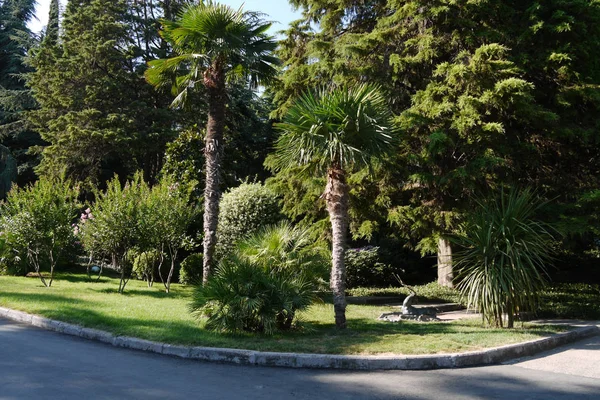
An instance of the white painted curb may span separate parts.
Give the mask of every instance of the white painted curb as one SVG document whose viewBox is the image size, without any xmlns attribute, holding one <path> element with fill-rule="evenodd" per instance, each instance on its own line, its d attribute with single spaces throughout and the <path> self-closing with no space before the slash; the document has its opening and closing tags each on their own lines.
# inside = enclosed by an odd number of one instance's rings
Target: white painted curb
<svg viewBox="0 0 600 400">
<path fill-rule="evenodd" d="M 398 356 L 363 356 L 316 354 L 269 352 L 223 348 L 179 346 L 124 336 L 116 336 L 107 332 L 53 320 L 10 309 L 0 307 L 0 316 L 11 320 L 49 330 L 113 345 L 119 347 L 150 352 L 189 359 L 247 365 L 271 366 L 297 368 L 345 369 L 354 370 L 422 370 L 467 367 L 494 364 L 531 355 L 591 336 L 600 334 L 600 328 L 594 325 L 577 328 L 571 331 L 531 341 L 471 352 L 433 355 Z"/>
</svg>

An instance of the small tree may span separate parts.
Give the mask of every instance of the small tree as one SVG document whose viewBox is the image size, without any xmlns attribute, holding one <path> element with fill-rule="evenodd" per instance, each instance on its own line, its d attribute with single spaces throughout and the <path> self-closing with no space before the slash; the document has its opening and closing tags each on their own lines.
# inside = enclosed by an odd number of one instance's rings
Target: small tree
<svg viewBox="0 0 600 400">
<path fill-rule="evenodd" d="M 455 264 L 459 273 L 458 277 L 460 281 L 457 287 L 467 299 L 469 307 L 480 309 L 488 323 L 499 327 L 503 327 L 503 314 L 507 314 L 507 328 L 513 328 L 514 316 L 521 311 L 534 311 L 545 283 L 547 265 L 551 260 L 551 252 L 554 230 L 546 224 L 535 219 L 535 214 L 543 204 L 529 189 L 521 192 L 512 191 L 508 194 L 502 193 L 500 197 L 491 201 L 480 201 L 463 235 L 456 240 L 463 250 L 457 253 Z"/>
<path fill-rule="evenodd" d="M 393 149 L 394 129 L 386 98 L 377 87 L 363 85 L 354 87 L 344 87 L 329 91 L 323 91 L 318 95 L 308 92 L 292 105 L 278 126 L 282 133 L 275 146 L 275 152 L 270 156 L 269 165 L 273 170 L 285 170 L 302 165 L 306 171 L 327 176 L 327 182 L 323 196 L 325 200 L 330 219 L 332 231 L 332 260 L 330 286 L 333 292 L 336 327 L 342 329 L 346 327 L 345 272 L 344 258 L 349 220 L 349 187 L 346 177 L 358 166 L 369 166 L 373 158 L 383 155 Z"/>
<path fill-rule="evenodd" d="M 122 294 L 130 277 L 132 265 L 128 258 L 129 251 L 144 242 L 145 238 L 142 234 L 146 231 L 141 226 L 141 203 L 148 197 L 150 189 L 138 172 L 133 180 L 122 186 L 117 177 L 107 183 L 106 192 L 97 192 L 93 214 L 95 218 L 88 218 L 80 227 L 83 244 L 88 251 L 100 256 L 106 256 L 110 258 L 114 268 L 121 272 L 118 292 Z"/>
<path fill-rule="evenodd" d="M 9 194 L 6 202 L 2 207 L 2 218 L 0 223 L 6 249 L 14 254 L 26 256 L 29 264 L 36 272 L 45 286 L 50 287 L 53 282 L 55 267 L 64 250 L 75 240 L 71 224 L 77 216 L 78 205 L 77 200 L 78 190 L 64 180 L 42 178 L 35 183 L 25 188 L 14 188 Z M 49 281 L 46 281 L 41 272 L 42 264 L 47 263 L 50 269 Z"/>
<path fill-rule="evenodd" d="M 151 246 L 159 251 L 161 259 L 159 263 L 159 275 L 165 287 L 167 294 L 170 290 L 170 286 L 179 250 L 183 248 L 192 246 L 192 240 L 186 233 L 188 226 L 195 216 L 195 208 L 189 204 L 190 191 L 194 188 L 176 183 L 172 178 L 164 177 L 157 185 L 153 187 L 142 208 L 140 221 L 143 225 L 144 236 L 148 242 L 146 246 Z M 163 277 L 160 267 L 164 259 L 165 251 L 168 255 L 171 263 L 167 278 Z"/>
</svg>

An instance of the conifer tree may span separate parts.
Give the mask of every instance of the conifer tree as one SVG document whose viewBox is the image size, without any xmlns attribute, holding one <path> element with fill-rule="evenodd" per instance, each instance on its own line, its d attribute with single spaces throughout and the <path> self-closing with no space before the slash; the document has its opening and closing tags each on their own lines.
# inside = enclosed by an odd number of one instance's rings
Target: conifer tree
<svg viewBox="0 0 600 400">
<path fill-rule="evenodd" d="M 116 173 L 124 177 L 142 168 L 150 181 L 160 172 L 166 142 L 173 137 L 172 123 L 173 117 L 165 101 L 155 95 L 150 87 L 143 79 L 147 52 L 160 47 L 148 36 L 147 48 L 141 49 L 135 41 L 145 33 L 132 23 L 132 11 L 127 1 L 89 0 L 71 0 L 67 4 L 58 41 L 55 41 L 55 24 L 50 25 L 46 37 L 32 58 L 32 65 L 35 69 L 28 81 L 40 106 L 39 110 L 29 113 L 29 119 L 48 143 L 44 150 L 39 172 L 46 175 L 64 174 L 78 181 L 103 182 Z M 146 21 L 149 33 L 158 16 Z"/>
<path fill-rule="evenodd" d="M 36 42 L 35 36 L 26 25 L 34 16 L 36 2 L 32 0 L 2 0 L 0 4 L 0 139 L 1 144 L 7 147 L 2 152 L 6 154 L 11 153 L 10 159 L 14 156 L 17 166 L 17 183 L 23 185 L 30 182 L 34 179 L 33 168 L 38 162 L 38 157 L 30 152 L 32 147 L 41 143 L 39 136 L 27 126 L 24 113 L 36 106 L 30 92 L 26 87 L 24 75 L 30 70 L 27 65 L 26 58 L 29 50 Z M 3 187 L 9 187 L 8 182 L 2 182 Z"/>
<path fill-rule="evenodd" d="M 572 203 L 578 194 L 600 186 L 600 133 L 597 116 L 600 105 L 600 68 L 595 49 L 600 45 L 600 4 L 593 0 L 560 1 L 504 0 L 291 0 L 292 4 L 302 8 L 304 19 L 291 27 L 279 53 L 286 67 L 275 91 L 277 115 L 281 115 L 298 92 L 320 80 L 341 84 L 366 81 L 379 83 L 388 94 L 392 110 L 403 115 L 398 121 L 404 129 L 402 145 L 396 153 L 396 176 L 389 189 L 375 192 L 368 205 L 387 201 L 391 212 L 388 217 L 410 241 L 425 253 L 448 249 L 447 242 L 437 239 L 453 231 L 462 214 L 470 209 L 469 196 L 500 185 L 537 187 L 562 202 Z M 503 51 L 487 59 L 475 56 L 489 44 Z M 502 98 L 500 90 L 516 94 L 516 103 L 505 102 L 492 106 L 490 102 Z M 449 72 L 469 67 L 477 68 L 477 63 L 483 70 L 463 76 Z M 311 31 L 309 22 L 319 22 L 320 31 Z M 505 71 L 493 69 L 503 64 Z"/>
</svg>

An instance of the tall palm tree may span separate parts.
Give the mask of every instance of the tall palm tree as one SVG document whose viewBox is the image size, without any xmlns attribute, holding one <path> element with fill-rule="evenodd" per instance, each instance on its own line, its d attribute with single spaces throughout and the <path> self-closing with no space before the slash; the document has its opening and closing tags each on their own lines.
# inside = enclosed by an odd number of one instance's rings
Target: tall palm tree
<svg viewBox="0 0 600 400">
<path fill-rule="evenodd" d="M 345 275 L 344 257 L 349 218 L 348 212 L 349 190 L 346 177 L 356 166 L 369 166 L 372 158 L 382 155 L 393 148 L 394 130 L 386 100 L 377 87 L 362 85 L 355 87 L 346 87 L 328 91 L 323 90 L 318 95 L 307 93 L 294 103 L 277 126 L 283 132 L 276 143 L 274 153 L 269 161 L 269 166 L 275 170 L 281 170 L 304 164 L 306 172 L 327 174 L 327 181 L 324 196 L 332 227 L 332 261 L 330 285 L 333 292 L 335 319 L 337 328 L 346 328 Z"/>
<path fill-rule="evenodd" d="M 177 95 L 172 106 L 179 106 L 186 102 L 188 92 L 198 85 L 206 87 L 208 107 L 208 121 L 206 126 L 205 149 L 205 173 L 203 239 L 204 251 L 203 280 L 204 284 L 210 275 L 216 239 L 220 193 L 220 167 L 223 150 L 223 137 L 227 96 L 227 79 L 231 77 L 246 78 L 254 88 L 262 81 L 271 79 L 276 73 L 277 58 L 272 55 L 277 43 L 266 32 L 272 24 L 263 22 L 259 13 L 236 10 L 224 5 L 211 1 L 200 1 L 200 4 L 192 4 L 183 9 L 176 21 L 162 21 L 161 35 L 172 47 L 176 55 L 172 58 L 156 60 L 149 63 L 149 68 L 146 72 L 146 80 L 157 87 L 173 86 Z"/>
</svg>

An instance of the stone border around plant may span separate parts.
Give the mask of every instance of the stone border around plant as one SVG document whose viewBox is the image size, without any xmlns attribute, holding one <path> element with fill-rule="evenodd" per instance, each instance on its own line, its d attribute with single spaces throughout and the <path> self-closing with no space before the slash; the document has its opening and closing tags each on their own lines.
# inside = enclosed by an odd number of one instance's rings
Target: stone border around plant
<svg viewBox="0 0 600 400">
<path fill-rule="evenodd" d="M 124 348 L 150 352 L 183 358 L 214 362 L 274 367 L 367 370 L 423 370 L 468 367 L 495 364 L 514 359 L 533 355 L 581 339 L 600 334 L 600 326 L 593 325 L 577 328 L 572 331 L 561 333 L 545 338 L 478 351 L 448 354 L 403 356 L 363 356 L 293 353 L 267 352 L 248 350 L 206 347 L 190 347 L 149 341 L 132 337 L 114 335 L 108 332 L 49 319 L 10 309 L 0 307 L 0 316 L 22 323 L 65 334 L 105 343 Z"/>
</svg>

